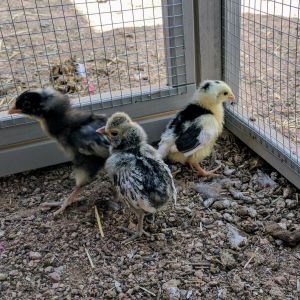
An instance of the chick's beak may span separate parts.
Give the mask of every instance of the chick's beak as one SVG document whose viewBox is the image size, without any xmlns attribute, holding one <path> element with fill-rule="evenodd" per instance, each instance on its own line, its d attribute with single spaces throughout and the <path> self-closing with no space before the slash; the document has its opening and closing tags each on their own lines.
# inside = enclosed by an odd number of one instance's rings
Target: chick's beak
<svg viewBox="0 0 300 300">
<path fill-rule="evenodd" d="M 13 104 L 13 106 L 8 110 L 8 114 L 17 114 L 22 112 L 21 109 L 17 109 L 15 104 Z"/>
<path fill-rule="evenodd" d="M 106 135 L 107 135 L 106 128 L 105 126 L 102 127 L 97 129 L 96 132 L 99 133 Z"/>
<path fill-rule="evenodd" d="M 235 98 L 234 94 L 232 94 L 228 96 L 228 100 L 235 100 Z"/>
</svg>

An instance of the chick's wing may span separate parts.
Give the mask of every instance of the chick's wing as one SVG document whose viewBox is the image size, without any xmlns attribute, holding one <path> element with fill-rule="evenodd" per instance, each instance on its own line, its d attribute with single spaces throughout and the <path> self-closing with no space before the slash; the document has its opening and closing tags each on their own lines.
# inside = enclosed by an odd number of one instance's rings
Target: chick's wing
<svg viewBox="0 0 300 300">
<path fill-rule="evenodd" d="M 114 176 L 114 182 L 119 188 L 122 195 L 130 201 L 134 203 L 143 202 L 141 205 L 150 206 L 157 208 L 164 204 L 169 197 L 168 192 L 168 186 L 171 185 L 171 178 L 169 178 L 167 173 L 164 169 L 164 164 L 148 157 L 141 157 L 129 156 L 119 164 L 119 167 Z"/>
<path fill-rule="evenodd" d="M 98 118 L 94 116 L 87 122 L 84 122 L 78 129 L 73 131 L 70 136 L 70 140 L 79 153 L 87 155 L 94 155 L 102 157 L 107 159 L 109 152 L 109 144 L 106 137 L 101 134 L 96 132 L 96 129 L 105 125 L 103 118 Z"/>
<path fill-rule="evenodd" d="M 214 141 L 218 134 L 217 127 L 214 121 L 211 117 L 201 117 L 194 122 L 183 131 L 179 133 L 175 141 L 176 146 L 178 151 L 183 153 L 185 156 L 189 156 L 202 148 L 206 146 L 213 141 Z"/>
</svg>

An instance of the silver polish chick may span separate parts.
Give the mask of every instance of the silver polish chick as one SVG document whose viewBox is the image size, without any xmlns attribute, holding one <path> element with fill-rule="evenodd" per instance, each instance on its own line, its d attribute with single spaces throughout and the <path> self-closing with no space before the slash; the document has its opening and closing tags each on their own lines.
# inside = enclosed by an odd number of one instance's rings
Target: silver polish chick
<svg viewBox="0 0 300 300">
<path fill-rule="evenodd" d="M 60 93 L 51 87 L 38 89 L 26 91 L 17 97 L 16 101 L 9 110 L 9 114 L 19 113 L 38 120 L 46 133 L 58 142 L 65 152 L 71 157 L 73 165 L 76 183 L 76 187 L 67 199 L 62 202 L 47 202 L 42 204 L 43 206 L 56 207 L 61 207 L 53 214 L 56 215 L 63 212 L 67 206 L 77 201 L 82 188 L 87 184 L 94 179 L 99 170 L 103 167 L 109 154 L 109 144 L 107 138 L 103 135 L 96 133 L 96 129 L 105 125 L 107 118 L 102 115 L 76 109 L 71 107 L 70 101 L 67 96 Z"/>
<path fill-rule="evenodd" d="M 196 91 L 190 103 L 184 109 L 177 113 L 175 117 L 169 123 L 165 131 L 162 135 L 158 151 L 163 158 L 167 157 L 171 160 L 184 164 L 187 163 L 192 168 L 196 169 L 199 176 L 218 176 L 214 173 L 221 167 L 219 166 L 212 171 L 207 171 L 201 167 L 199 162 L 211 154 L 214 145 L 219 135 L 223 132 L 224 114 L 223 102 L 227 100 L 232 101 L 235 99 L 234 95 L 231 89 L 225 82 L 216 80 L 207 80 L 202 82 Z"/>
<path fill-rule="evenodd" d="M 106 134 L 111 145 L 110 150 L 111 156 L 106 160 L 105 168 L 117 190 L 119 197 L 134 211 L 137 216 L 138 220 L 137 232 L 127 239 L 123 243 L 136 239 L 144 234 L 149 236 L 149 233 L 145 232 L 143 228 L 144 213 L 154 213 L 159 210 L 164 208 L 169 201 L 176 203 L 176 190 L 171 173 L 167 165 L 163 161 L 157 151 L 147 143 L 147 137 L 145 131 L 137 123 L 133 122 L 127 114 L 120 112 L 116 112 L 108 120 L 106 126 L 98 129 L 98 132 Z"/>
</svg>

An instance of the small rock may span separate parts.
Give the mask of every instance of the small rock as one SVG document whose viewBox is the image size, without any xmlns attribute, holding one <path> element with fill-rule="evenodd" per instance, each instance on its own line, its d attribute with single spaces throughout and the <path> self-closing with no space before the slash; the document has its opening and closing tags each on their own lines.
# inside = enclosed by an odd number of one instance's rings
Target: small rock
<svg viewBox="0 0 300 300">
<path fill-rule="evenodd" d="M 55 259 L 55 257 L 52 253 L 48 253 L 44 256 L 43 260 L 43 264 L 45 267 L 50 266 L 54 263 Z"/>
<path fill-rule="evenodd" d="M 157 240 L 162 241 L 166 239 L 166 237 L 165 233 L 158 233 L 156 237 L 157 237 Z"/>
<path fill-rule="evenodd" d="M 230 285 L 234 292 L 238 293 L 242 291 L 244 289 L 245 283 L 243 283 L 240 277 L 238 276 L 240 275 L 235 274 L 232 280 Z"/>
<path fill-rule="evenodd" d="M 292 220 L 295 218 L 295 214 L 291 212 L 291 214 L 290 212 L 287 216 L 286 215 L 287 219 Z"/>
<path fill-rule="evenodd" d="M 221 299 L 220 300 L 224 299 L 228 299 L 227 294 L 227 289 L 225 288 L 222 288 L 218 289 L 217 299 Z"/>
<path fill-rule="evenodd" d="M 218 199 L 213 198 L 210 198 L 206 199 L 203 203 L 204 207 L 208 208 Z"/>
<path fill-rule="evenodd" d="M 243 206 L 239 206 L 237 210 L 237 214 L 241 216 L 249 216 L 253 218 L 255 218 L 257 216 L 257 212 L 254 208 L 250 207 Z"/>
<path fill-rule="evenodd" d="M 222 251 L 220 255 L 221 261 L 224 267 L 229 268 L 227 269 L 232 269 L 236 267 L 237 263 L 232 254 L 227 251 Z"/>
<path fill-rule="evenodd" d="M 276 208 L 281 209 L 285 208 L 286 204 L 287 203 L 283 200 L 285 199 L 280 199 L 276 201 Z"/>
<path fill-rule="evenodd" d="M 190 299 L 193 293 L 193 291 L 192 290 L 188 290 L 187 294 L 186 295 L 186 299 Z"/>
<path fill-rule="evenodd" d="M 275 283 L 276 283 L 282 286 L 286 285 L 287 281 L 285 277 L 283 276 L 278 276 L 273 278 Z"/>
<path fill-rule="evenodd" d="M 18 270 L 13 270 L 9 272 L 10 277 L 11 276 L 15 276 L 14 277 L 18 275 L 19 274 Z"/>
<path fill-rule="evenodd" d="M 236 190 L 232 188 L 230 188 L 229 191 L 235 200 L 239 200 L 249 203 L 249 202 L 253 202 L 251 197 L 247 196 L 246 196 L 240 191 Z"/>
<path fill-rule="evenodd" d="M 115 280 L 114 283 L 114 285 L 117 291 L 120 293 L 122 292 L 121 283 L 119 281 Z"/>
<path fill-rule="evenodd" d="M 246 220 L 243 221 L 239 223 L 239 224 L 242 230 L 244 230 L 246 233 L 250 233 L 251 234 L 255 232 L 259 229 L 259 227 L 257 223 L 257 222 Z"/>
<path fill-rule="evenodd" d="M 291 188 L 289 187 L 285 187 L 283 190 L 283 197 L 286 198 L 290 196 L 292 191 L 291 192 Z"/>
<path fill-rule="evenodd" d="M 49 266 L 45 268 L 44 271 L 45 273 L 49 273 L 53 271 L 53 267 L 51 266 Z"/>
<path fill-rule="evenodd" d="M 8 274 L 4 273 L 0 273 L 0 281 L 4 281 L 8 278 Z"/>
<path fill-rule="evenodd" d="M 231 203 L 232 202 L 228 199 L 222 199 L 224 200 L 219 200 L 215 202 L 212 206 L 214 208 L 218 210 L 220 210 L 230 207 Z"/>
<path fill-rule="evenodd" d="M 252 207 L 248 207 L 248 213 L 250 217 L 255 218 L 257 215 L 257 211 Z"/>
<path fill-rule="evenodd" d="M 277 285 L 273 285 L 270 290 L 269 292 L 273 300 L 274 299 L 283 299 L 285 298 L 285 294 L 284 293 Z"/>
<path fill-rule="evenodd" d="M 39 252 L 35 252 L 31 251 L 29 254 L 30 259 L 33 260 L 39 260 L 43 257 L 42 256 Z"/>
<path fill-rule="evenodd" d="M 203 275 L 203 274 L 202 270 L 198 270 L 194 272 L 194 276 L 200 279 L 202 279 Z"/>
<path fill-rule="evenodd" d="M 187 299 L 186 298 L 187 291 L 182 289 L 180 290 L 179 290 L 181 298 L 183 299 Z"/>
<path fill-rule="evenodd" d="M 56 268 L 55 267 L 54 271 L 61 274 L 63 272 L 64 268 L 64 266 L 60 266 Z"/>
<path fill-rule="evenodd" d="M 30 260 L 28 264 L 29 267 L 33 267 L 36 263 L 36 261 L 32 260 Z"/>
<path fill-rule="evenodd" d="M 282 229 L 287 230 L 287 223 L 285 221 L 287 220 L 283 220 L 279 223 L 278 224 Z"/>
<path fill-rule="evenodd" d="M 57 272 L 53 272 L 48 275 L 50 279 L 54 282 L 59 282 L 61 278 L 60 279 L 60 274 Z"/>
<path fill-rule="evenodd" d="M 224 213 L 223 216 L 224 220 L 228 221 L 229 222 L 233 222 L 234 219 L 233 218 L 229 213 Z"/>
<path fill-rule="evenodd" d="M 176 279 L 172 279 L 163 284 L 162 289 L 166 291 L 168 294 L 170 298 L 168 299 L 175 299 L 179 297 L 180 297 L 180 293 L 178 287 L 178 286 L 180 283 L 180 281 Z"/>
</svg>

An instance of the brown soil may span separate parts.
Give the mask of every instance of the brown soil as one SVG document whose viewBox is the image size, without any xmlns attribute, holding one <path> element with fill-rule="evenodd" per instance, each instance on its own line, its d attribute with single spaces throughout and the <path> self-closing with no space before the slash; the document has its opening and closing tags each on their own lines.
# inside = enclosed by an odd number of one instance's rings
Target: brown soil
<svg viewBox="0 0 300 300">
<path fill-rule="evenodd" d="M 177 206 L 170 204 L 169 209 L 146 219 L 145 229 L 151 233 L 151 238 L 144 237 L 126 245 L 120 243 L 129 236 L 120 230 L 118 226 L 134 227 L 136 223 L 134 214 L 121 206 L 108 207 L 108 200 L 113 200 L 111 184 L 104 173 L 84 190 L 81 202 L 68 208 L 62 217 L 54 218 L 51 210 L 43 210 L 38 206 L 45 201 L 62 199 L 71 192 L 74 182 L 70 175 L 72 167 L 66 164 L 20 174 L 1 179 L 0 212 L 0 289 L 1 299 L 271 299 L 297 299 L 297 278 L 300 265 L 299 246 L 294 238 L 286 238 L 288 233 L 299 232 L 300 215 L 297 190 L 226 131 L 218 143 L 215 154 L 203 164 L 209 170 L 220 161 L 223 165 L 222 171 L 225 175 L 211 181 L 196 178 L 192 171 L 179 165 L 170 165 L 173 171 L 180 170 L 176 177 L 178 196 Z M 93 204 L 98 206 L 105 236 L 101 239 L 94 213 Z M 273 237 L 276 230 L 283 236 L 283 228 L 285 241 Z M 95 267 L 91 267 L 85 250 L 87 250 Z M 290 239 L 294 241 L 293 248 L 286 244 Z"/>
</svg>

